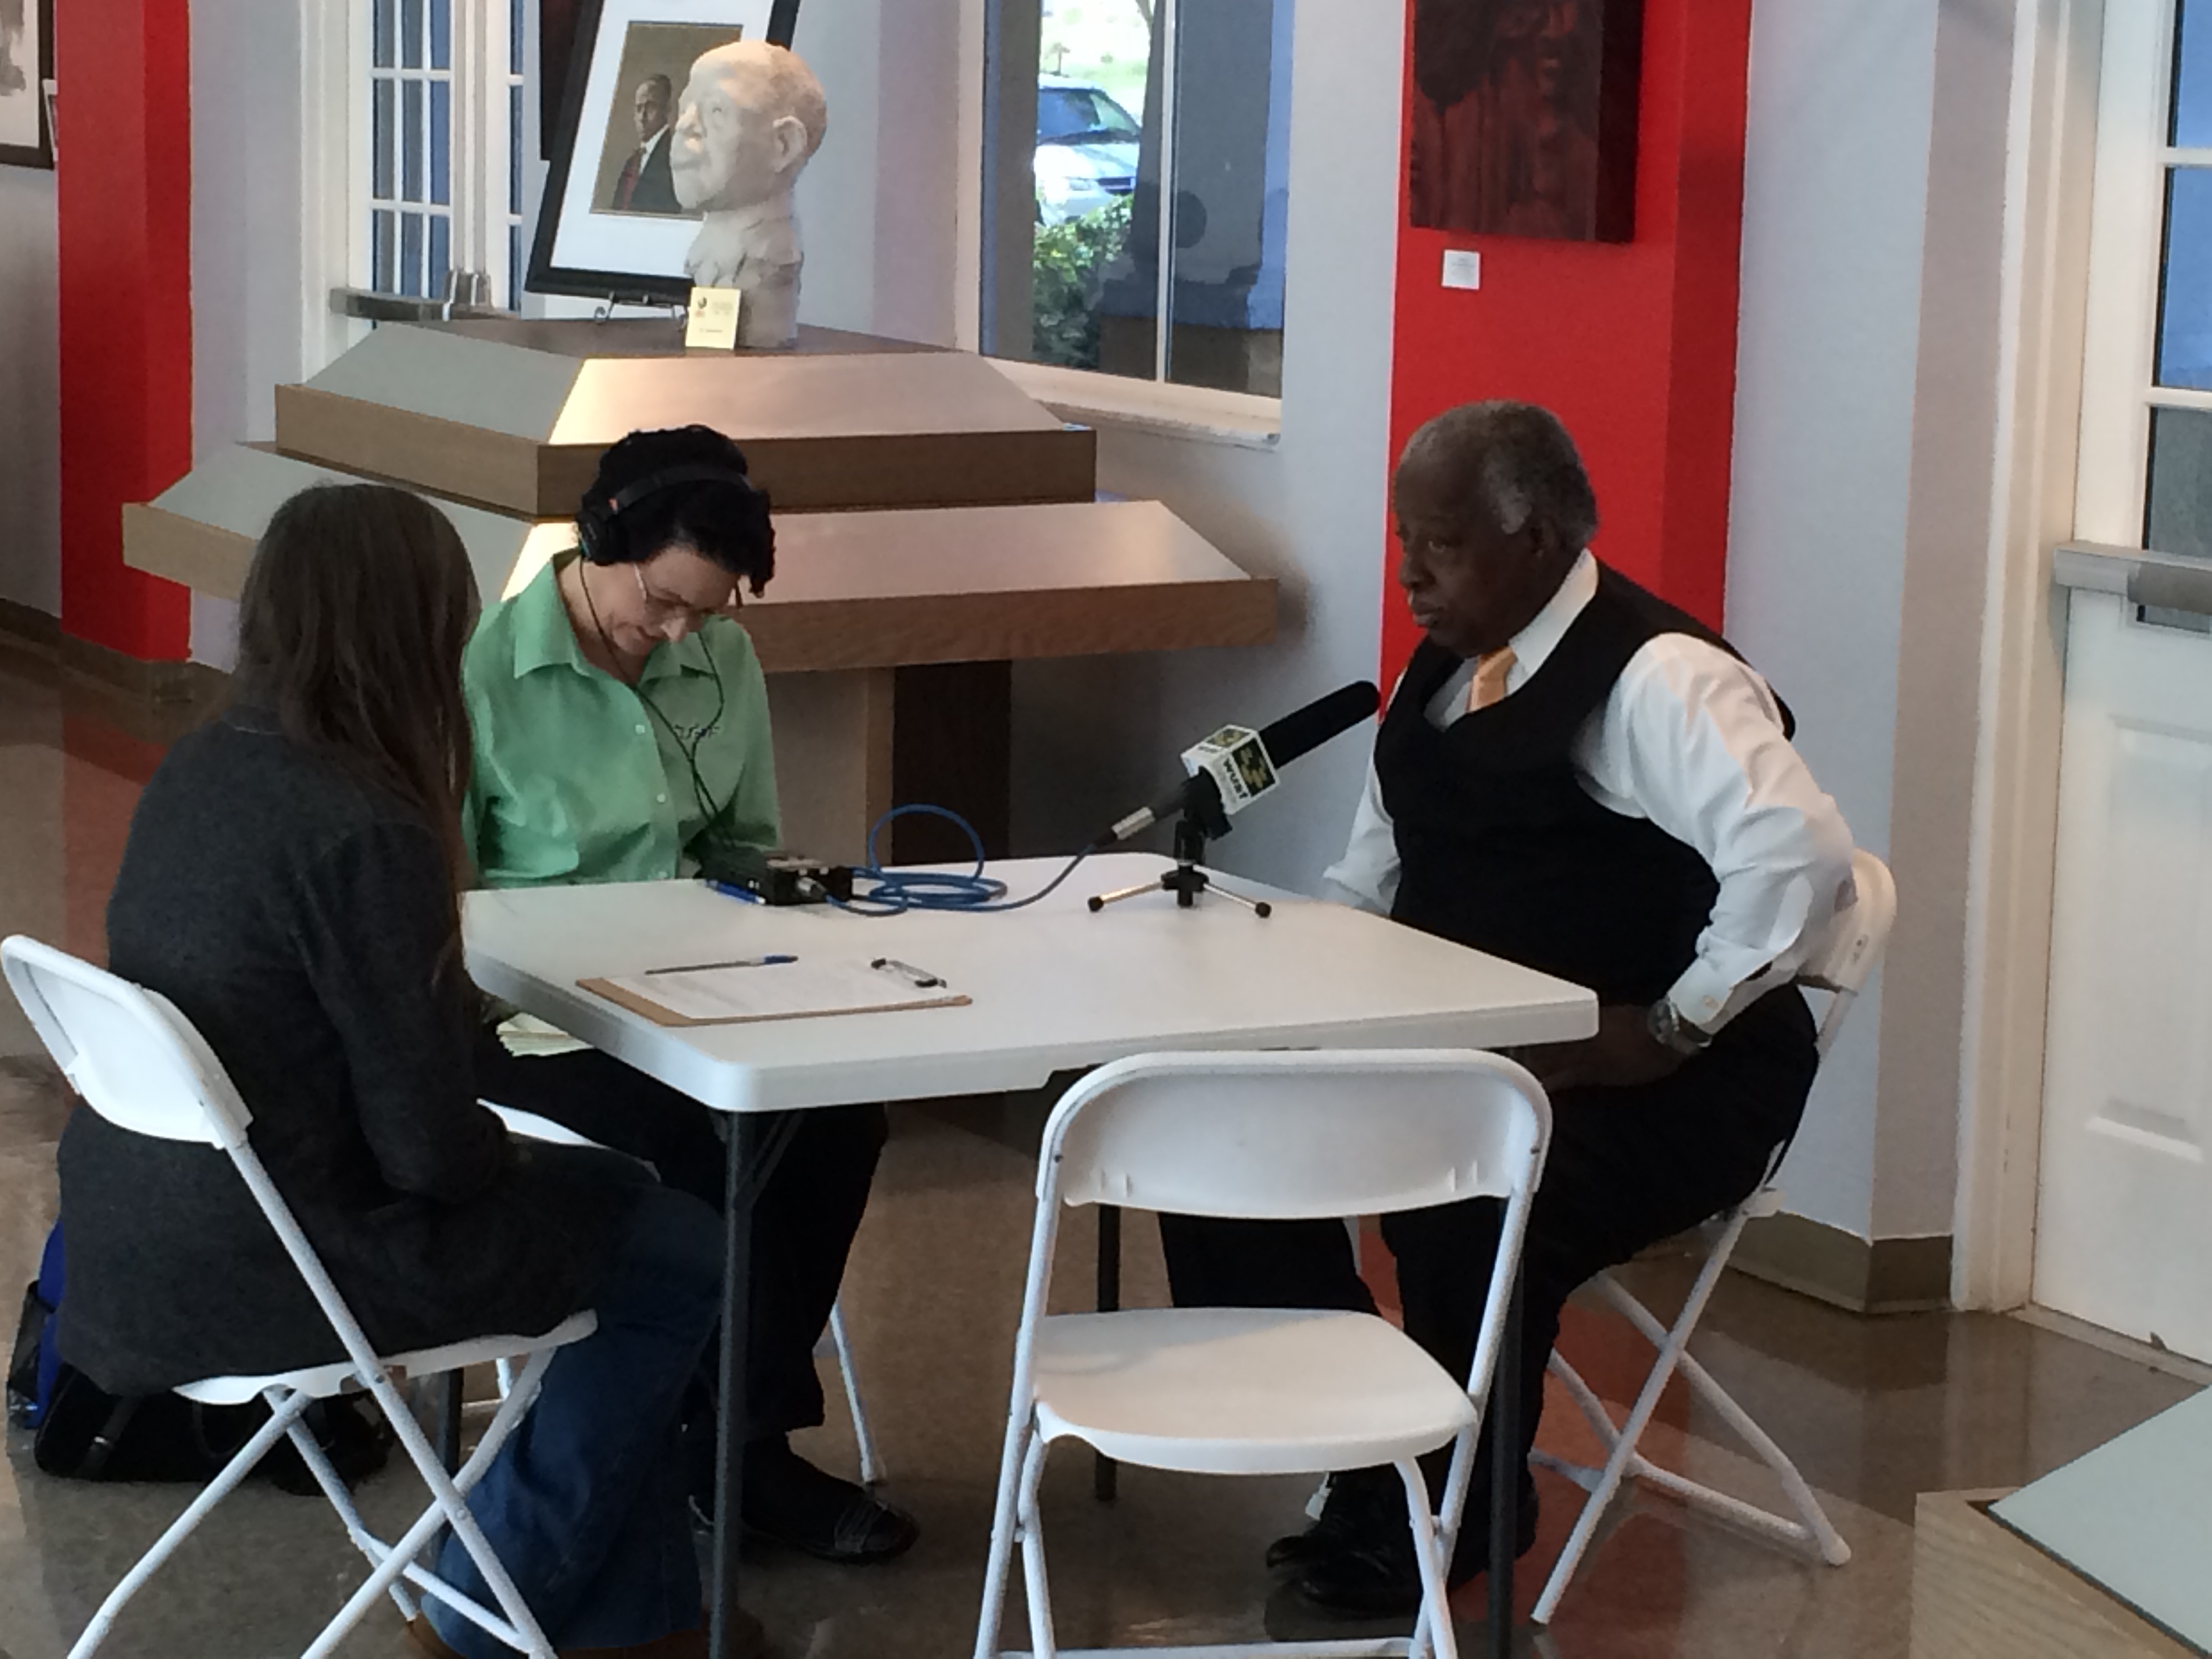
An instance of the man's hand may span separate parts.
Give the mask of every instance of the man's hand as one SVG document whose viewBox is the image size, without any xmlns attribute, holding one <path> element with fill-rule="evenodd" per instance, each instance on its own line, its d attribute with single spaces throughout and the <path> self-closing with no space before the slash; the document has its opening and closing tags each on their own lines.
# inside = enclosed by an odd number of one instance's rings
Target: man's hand
<svg viewBox="0 0 2212 1659">
<path fill-rule="evenodd" d="M 1640 1005 L 1606 1005 L 1600 1008 L 1600 1030 L 1594 1037 L 1576 1042 L 1538 1046 L 1512 1051 L 1512 1057 L 1528 1068 L 1550 1094 L 1571 1089 L 1629 1087 L 1652 1083 L 1669 1075 L 1680 1067 L 1686 1057 L 1657 1042 L 1650 1033 L 1647 1008 Z"/>
</svg>

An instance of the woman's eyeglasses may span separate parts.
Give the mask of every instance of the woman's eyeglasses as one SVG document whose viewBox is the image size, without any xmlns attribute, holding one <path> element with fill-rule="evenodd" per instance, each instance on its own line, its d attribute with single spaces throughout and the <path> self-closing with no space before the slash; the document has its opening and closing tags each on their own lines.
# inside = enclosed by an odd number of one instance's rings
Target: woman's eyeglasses
<svg viewBox="0 0 2212 1659">
<path fill-rule="evenodd" d="M 728 597 L 720 605 L 702 608 L 656 592 L 646 581 L 641 566 L 634 563 L 629 565 L 638 586 L 645 615 L 650 625 L 658 627 L 672 622 L 682 622 L 689 630 L 696 630 L 714 617 L 737 608 L 743 602 L 737 586 L 733 583 Z"/>
</svg>

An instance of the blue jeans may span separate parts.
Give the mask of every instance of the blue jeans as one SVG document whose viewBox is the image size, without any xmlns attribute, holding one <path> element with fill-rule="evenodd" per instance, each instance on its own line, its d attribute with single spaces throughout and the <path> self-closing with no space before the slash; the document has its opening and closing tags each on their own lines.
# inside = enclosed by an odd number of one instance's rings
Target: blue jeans
<svg viewBox="0 0 2212 1659">
<path fill-rule="evenodd" d="M 720 1310 L 724 1243 L 721 1219 L 697 1198 L 654 1184 L 640 1170 L 641 1185 L 605 1279 L 592 1299 L 599 1322 L 592 1336 L 560 1350 L 548 1367 L 539 1395 L 470 1498 L 469 1508 L 556 1648 L 641 1645 L 699 1624 L 702 1598 L 678 1452 L 678 1413 Z M 437 1635 L 466 1659 L 506 1659 L 512 1650 L 435 1599 L 425 1599 Z M 470 1558 L 448 1532 L 433 1570 L 489 1607 L 497 1605 Z"/>
</svg>

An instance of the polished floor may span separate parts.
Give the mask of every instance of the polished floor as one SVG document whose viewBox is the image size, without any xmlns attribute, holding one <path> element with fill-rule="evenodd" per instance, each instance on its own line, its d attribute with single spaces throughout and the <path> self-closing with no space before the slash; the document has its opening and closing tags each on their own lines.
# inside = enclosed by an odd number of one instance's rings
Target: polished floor
<svg viewBox="0 0 2212 1659">
<path fill-rule="evenodd" d="M 1731 1274 L 1710 1311 L 1697 1349 L 1709 1367 L 1795 1455 L 1855 1553 L 1844 1569 L 1820 1567 L 1656 1498 L 1634 1498 L 1601 1540 L 1553 1626 L 1525 1648 L 1566 1659 L 1884 1659 L 1907 1652 L 1913 1499 L 1919 1491 L 2014 1485 L 2056 1466 L 2192 1392 L 2189 1381 L 2015 1318 L 1930 1313 L 1865 1320 Z M 924 1541 L 895 1565 L 857 1571 L 773 1555 L 748 1565 L 744 1595 L 788 1658 L 959 1654 L 970 1650 L 1030 1213 L 1036 1102 L 968 1102 L 901 1110 L 846 1290 L 859 1369 L 893 1496 L 921 1517 Z M 1325 1634 L 1271 1597 L 1259 1556 L 1267 1539 L 1300 1522 L 1303 1481 L 1209 1481 L 1125 1470 L 1115 1503 L 1094 1501 L 1085 1458 L 1066 1454 L 1048 1472 L 1044 1510 L 1062 1643 L 1185 1644 Z M 97 957 L 102 908 L 137 793 L 183 715 L 149 712 L 62 677 L 37 658 L 0 650 L 0 933 L 27 932 Z M 103 1651 L 120 1659 L 271 1659 L 300 1652 L 364 1569 L 321 1502 L 253 1486 L 232 1498 L 127 1612 Z M 104 1487 L 52 1480 L 34 1469 L 26 1434 L 11 1431 L 0 1468 L 0 1659 L 61 1659 L 102 1595 L 191 1495 L 182 1487 Z M 65 1090 L 11 1003 L 0 1011 L 0 1285 L 27 1279 L 55 1202 L 52 1150 L 69 1108 Z M 1656 1460 L 1759 1500 L 1765 1480 L 1677 1389 L 1645 1443 Z M 1572 1314 L 1565 1347 L 1607 1399 L 1630 1397 L 1649 1359 L 1624 1326 L 1595 1311 Z M 1541 1539 L 1521 1575 L 1522 1613 L 1573 1520 L 1572 1489 L 1545 1475 Z M 1162 1297 L 1158 1241 L 1141 1222 L 1129 1229 L 1127 1290 L 1133 1303 Z M 414 1479 L 389 1472 L 363 1488 L 370 1520 L 404 1522 L 422 1502 Z M 398 1659 L 410 1651 L 386 1603 L 343 1646 L 350 1659 Z M 1076 1307 L 1093 1270 L 1089 1228 L 1078 1224 L 1062 1254 L 1060 1297 Z M 836 1407 L 805 1449 L 830 1468 L 852 1467 L 850 1427 Z M 1636 1287 L 1664 1310 L 1687 1279 L 1680 1261 L 1636 1267 Z M 1585 1457 L 1589 1439 L 1563 1401 L 1553 1400 L 1544 1443 Z M 1478 1635 L 1482 1585 L 1460 1596 L 1465 1637 Z"/>
</svg>

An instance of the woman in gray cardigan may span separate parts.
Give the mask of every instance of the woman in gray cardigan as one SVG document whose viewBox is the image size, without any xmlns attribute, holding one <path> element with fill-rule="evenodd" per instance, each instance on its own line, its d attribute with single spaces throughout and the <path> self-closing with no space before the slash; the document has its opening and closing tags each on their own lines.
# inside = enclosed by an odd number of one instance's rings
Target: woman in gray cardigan
<svg viewBox="0 0 2212 1659">
<path fill-rule="evenodd" d="M 374 1344 L 389 1352 L 497 1331 L 538 1332 L 584 1306 L 598 1310 L 597 1334 L 558 1352 L 531 1413 L 471 1497 L 471 1506 L 550 1637 L 563 1651 L 702 1652 L 698 1577 L 676 1465 L 676 1416 L 718 1309 L 721 1228 L 709 1208 L 612 1154 L 518 1144 L 477 1102 L 471 1045 L 479 1000 L 462 967 L 457 895 L 469 878 L 458 812 L 471 764 L 459 665 L 477 605 L 466 558 L 451 524 L 419 497 L 380 485 L 305 491 L 279 509 L 258 549 L 241 600 L 236 706 L 176 744 L 142 796 L 107 915 L 111 969 L 170 998 L 209 1040 L 253 1113 L 251 1140 Z M 58 1336 L 64 1357 L 110 1391 L 145 1394 L 209 1375 L 278 1371 L 341 1358 L 340 1346 L 250 1194 L 218 1151 L 137 1136 L 79 1111 L 59 1149 L 72 1271 Z M 492 1656 L 508 1650 L 436 1603 L 411 1633 L 428 1652 Z M 488 1601 L 465 1551 L 447 1546 L 439 1571 Z"/>
</svg>

